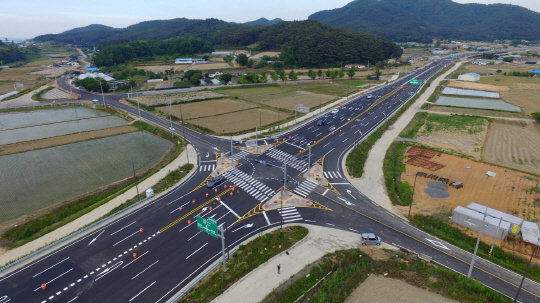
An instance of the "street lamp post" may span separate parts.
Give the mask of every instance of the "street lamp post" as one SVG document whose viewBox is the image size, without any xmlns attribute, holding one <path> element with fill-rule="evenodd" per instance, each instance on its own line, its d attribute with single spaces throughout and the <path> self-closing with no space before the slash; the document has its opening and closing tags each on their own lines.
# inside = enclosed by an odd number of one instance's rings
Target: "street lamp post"
<svg viewBox="0 0 540 303">
<path fill-rule="evenodd" d="M 485 211 L 483 219 L 481 228 L 480 228 L 478 237 L 477 241 L 473 254 L 469 269 L 467 277 L 470 278 L 472 274 L 472 271 L 474 267 L 474 264 L 477 253 L 478 248 L 481 237 L 485 224 L 485 219 L 487 215 L 487 212 L 488 208 L 486 204 L 486 211 Z"/>
<path fill-rule="evenodd" d="M 185 142 L 188 143 L 187 138 L 186 140 L 185 128 L 186 128 L 183 121 L 182 107 L 182 103 L 180 103 L 179 106 L 180 107 L 181 119 L 183 134 L 183 138 Z M 186 143 L 186 147 L 187 164 L 191 164 L 189 162 L 188 147 Z"/>
<path fill-rule="evenodd" d="M 286 176 L 286 172 L 287 158 L 286 160 L 285 158 L 284 163 L 283 169 L 284 171 L 283 188 L 281 194 L 281 207 L 280 212 L 281 210 L 280 216 L 281 214 L 280 228 L 282 231 L 283 219 L 283 198 L 283 194 L 286 188 L 286 180 L 287 180 Z"/>
<path fill-rule="evenodd" d="M 540 247 L 537 246 L 540 244 L 540 239 L 539 237 L 536 246 L 535 250 L 534 248 L 532 254 L 523 277 L 517 292 L 516 296 L 514 300 L 514 302 L 516 302 L 520 293 L 521 289 L 525 279 L 531 263 L 536 250 Z"/>
<path fill-rule="evenodd" d="M 419 173 L 418 171 L 415 175 L 415 179 L 413 187 L 412 197 L 411 198 L 411 202 L 408 215 L 409 217 L 411 216 L 411 212 L 412 206 L 414 199 L 414 195 L 416 183 L 417 177 L 419 174 Z M 413 176 L 411 175 L 405 175 L 408 176 Z"/>
</svg>

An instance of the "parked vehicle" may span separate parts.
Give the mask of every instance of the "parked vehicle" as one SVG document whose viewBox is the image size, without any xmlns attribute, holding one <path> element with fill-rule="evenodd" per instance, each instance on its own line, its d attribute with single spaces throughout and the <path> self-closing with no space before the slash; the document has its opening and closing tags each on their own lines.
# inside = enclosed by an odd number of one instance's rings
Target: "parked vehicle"
<svg viewBox="0 0 540 303">
<path fill-rule="evenodd" d="M 214 178 L 207 183 L 207 187 L 210 188 L 214 187 L 224 182 L 224 180 L 225 180 L 223 176 L 219 176 Z"/>
<path fill-rule="evenodd" d="M 381 238 L 372 233 L 362 233 L 361 236 L 361 241 L 362 245 L 380 245 L 381 243 Z"/>
</svg>

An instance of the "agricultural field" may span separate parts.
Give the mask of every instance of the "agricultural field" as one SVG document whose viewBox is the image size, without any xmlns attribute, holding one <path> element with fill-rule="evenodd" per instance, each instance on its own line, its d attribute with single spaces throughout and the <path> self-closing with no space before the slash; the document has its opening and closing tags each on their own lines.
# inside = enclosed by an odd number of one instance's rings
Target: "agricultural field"
<svg viewBox="0 0 540 303">
<path fill-rule="evenodd" d="M 220 119 L 219 116 L 228 113 L 252 109 L 258 107 L 254 104 L 232 99 L 219 99 L 213 100 L 187 103 L 182 105 L 178 104 L 171 106 L 172 111 L 172 115 L 178 118 L 182 116 L 184 120 L 188 120 L 211 116 L 216 119 Z M 161 107 L 157 107 L 155 108 L 168 116 L 169 110 L 169 106 L 165 106 Z"/>
<path fill-rule="evenodd" d="M 215 63 L 199 64 L 195 64 L 189 67 L 190 70 L 217 70 L 230 68 L 230 65 L 227 63 L 223 61 L 221 62 L 223 63 Z"/>
<path fill-rule="evenodd" d="M 497 166 L 445 154 L 440 154 L 429 161 L 444 165 L 441 169 L 434 171 L 413 165 L 405 164 L 405 171 L 401 176 L 402 181 L 413 185 L 416 172 L 424 172 L 428 174 L 434 174 L 440 177 L 447 178 L 452 182 L 463 181 L 464 187 L 460 189 L 449 187 L 447 191 L 450 196 L 446 198 L 432 198 L 423 190 L 428 187 L 427 183 L 434 180 L 422 177 L 417 177 L 412 214 L 428 214 L 449 213 L 457 206 L 466 206 L 473 201 L 479 204 L 485 205 L 489 204 L 489 207 L 517 216 L 530 221 L 540 220 L 540 204 L 536 190 L 538 178 L 532 175 Z M 403 214 L 407 215 L 409 206 L 396 206 Z M 485 174 L 488 170 L 496 173 L 496 177 L 489 177 Z"/>
<path fill-rule="evenodd" d="M 436 106 L 431 106 L 428 110 L 428 112 L 439 113 L 443 113 L 463 115 L 468 115 L 488 117 L 514 118 L 518 118 L 525 119 L 530 117 L 523 113 L 518 113 L 502 111 L 497 111 L 482 109 L 463 108 L 455 107 L 440 106 L 434 105 Z"/>
<path fill-rule="evenodd" d="M 455 81 L 451 81 L 448 85 L 448 87 L 460 88 L 465 89 L 480 90 L 498 92 L 504 92 L 509 90 L 509 88 L 510 87 L 487 84 L 472 82 Z"/>
<path fill-rule="evenodd" d="M 132 99 L 133 101 L 137 101 L 143 104 L 152 106 L 155 105 L 166 104 L 171 101 L 172 103 L 177 102 L 199 100 L 224 97 L 226 95 L 214 92 L 215 91 L 196 91 L 192 92 L 186 92 L 170 94 L 149 95 L 141 96 Z"/>
<path fill-rule="evenodd" d="M 428 114 L 417 122 L 417 127 L 420 126 L 414 138 L 420 143 L 427 146 L 449 151 L 454 151 L 474 157 L 476 159 L 480 159 L 482 149 L 487 132 L 489 123 L 486 119 L 478 117 L 462 116 L 455 115 L 451 116 Z"/>
<path fill-rule="evenodd" d="M 15 154 L 0 157 L 0 166 L 3 172 L 0 176 L 0 206 L 2 210 L 0 217 L 0 223 L 49 207 L 55 204 L 129 177 L 133 174 L 131 163 L 135 163 L 135 170 L 140 173 L 152 167 L 172 146 L 170 142 L 143 131 L 138 131 L 125 134 Z"/>
<path fill-rule="evenodd" d="M 528 115 L 534 112 L 540 112 L 540 90 L 536 90 L 518 89 L 513 88 L 508 92 L 501 92 L 501 98 L 505 101 L 515 105 L 521 107 L 524 113 Z"/>
<path fill-rule="evenodd" d="M 257 96 L 257 98 L 253 97 L 249 98 L 260 104 L 276 108 L 284 109 L 288 110 L 293 111 L 298 104 L 302 104 L 305 106 L 313 108 L 317 107 L 321 104 L 324 104 L 336 98 L 330 95 L 326 95 L 303 91 L 293 91 L 279 94 Z"/>
<path fill-rule="evenodd" d="M 523 171 L 540 174 L 540 129 L 538 125 L 527 124 L 523 123 L 521 124 L 497 123 L 491 123 L 484 150 L 484 160 L 488 162 L 512 168 Z"/>
<path fill-rule="evenodd" d="M 341 82 L 336 82 L 336 84 L 347 86 L 361 86 L 365 84 L 368 84 L 368 82 L 362 81 L 339 81 Z"/>
<path fill-rule="evenodd" d="M 486 99 L 478 98 L 452 97 L 444 96 L 440 96 L 435 104 L 441 106 L 446 106 L 459 107 L 481 109 L 495 110 L 515 112 L 521 112 L 520 108 L 514 105 L 505 102 L 501 100 Z"/>
<path fill-rule="evenodd" d="M 62 108 L 50 109 L 39 109 L 26 111 L 4 112 L 0 112 L 0 130 L 5 130 L 33 126 L 56 123 L 70 121 L 74 120 L 108 116 L 109 114 L 105 112 L 85 107 L 60 107 Z"/>
<path fill-rule="evenodd" d="M 14 68 L 2 69 L 0 72 L 0 81 L 4 82 L 15 81 L 34 81 L 38 79 L 42 75 L 32 74 L 29 73 L 33 72 L 43 70 L 43 68 L 37 67 L 17 67 L 19 68 Z"/>
<path fill-rule="evenodd" d="M 32 88 L 39 84 L 43 84 L 45 82 L 43 81 L 35 80 L 31 80 L 29 81 L 14 81 L 12 82 L 8 81 L 0 82 L 0 95 L 8 93 L 13 91 L 16 89 L 19 91 L 22 89 L 26 89 L 27 90 Z M 17 88 L 14 87 L 16 83 L 21 83 L 25 86 L 22 88 Z"/>
<path fill-rule="evenodd" d="M 272 111 L 274 110 L 260 109 L 251 109 L 232 113 L 227 113 L 219 116 L 217 120 L 215 116 L 189 120 L 189 123 L 209 129 L 217 134 L 228 133 L 235 133 L 254 128 L 262 125 L 262 126 L 274 123 L 293 116 L 294 114 Z"/>
</svg>

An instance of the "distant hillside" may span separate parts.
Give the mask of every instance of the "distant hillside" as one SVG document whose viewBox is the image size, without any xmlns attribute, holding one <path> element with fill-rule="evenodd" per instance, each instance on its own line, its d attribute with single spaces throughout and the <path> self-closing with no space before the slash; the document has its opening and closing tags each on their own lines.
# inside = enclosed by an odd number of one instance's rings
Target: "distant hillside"
<svg viewBox="0 0 540 303">
<path fill-rule="evenodd" d="M 279 18 L 276 18 L 272 20 L 269 20 L 265 18 L 261 18 L 254 21 L 246 22 L 242 24 L 249 25 L 266 25 L 264 26 L 272 25 L 283 21 L 285 21 Z"/>
<path fill-rule="evenodd" d="M 287 66 L 308 67 L 334 67 L 349 63 L 361 63 L 369 61 L 373 63 L 401 55 L 402 49 L 392 42 L 377 36 L 334 27 L 315 21 L 282 22 L 269 26 L 246 26 L 238 27 L 234 30 L 222 30 L 223 21 L 208 19 L 216 25 L 213 32 L 211 27 L 205 31 L 198 30 L 198 33 L 206 38 L 175 38 L 166 40 L 134 41 L 106 46 L 94 56 L 94 63 L 99 66 L 110 66 L 136 60 L 151 60 L 155 56 L 167 55 L 173 56 L 192 55 L 198 53 L 212 51 L 216 45 L 243 46 L 258 43 L 258 51 L 281 49 L 281 58 Z"/>
<path fill-rule="evenodd" d="M 361 32 L 376 34 L 395 41 L 407 41 L 430 42 L 432 38 L 444 38 L 474 40 L 485 40 L 504 39 L 515 40 L 520 39 L 535 40 L 540 39 L 540 13 L 516 5 L 500 4 L 461 4 L 448 0 L 356 0 L 341 8 L 322 11 L 310 15 L 308 19 L 315 20 L 331 25 Z"/>
</svg>

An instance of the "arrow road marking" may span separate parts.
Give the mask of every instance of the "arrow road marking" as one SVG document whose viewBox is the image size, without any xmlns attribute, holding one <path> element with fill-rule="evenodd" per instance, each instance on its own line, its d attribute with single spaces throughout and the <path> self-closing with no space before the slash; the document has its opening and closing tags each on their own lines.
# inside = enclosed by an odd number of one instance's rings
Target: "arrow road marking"
<svg viewBox="0 0 540 303">
<path fill-rule="evenodd" d="M 209 156 L 209 152 L 207 152 L 206 158 L 210 157 Z"/>
<path fill-rule="evenodd" d="M 93 242 L 97 240 L 97 239 L 104 231 L 104 230 L 94 238 L 88 245 L 88 246 L 92 244 Z"/>
<path fill-rule="evenodd" d="M 354 205 L 354 204 L 340 197 L 337 197 L 341 200 L 344 201 L 347 205 L 351 206 Z"/>
<path fill-rule="evenodd" d="M 433 244 L 434 245 L 441 248 L 448 250 L 450 250 L 449 248 L 442 243 L 438 241 L 433 240 L 426 238 L 426 240 L 427 240 Z"/>
<path fill-rule="evenodd" d="M 249 228 L 253 226 L 253 224 L 247 224 L 234 230 L 231 232 L 234 232 L 244 228 Z"/>
<path fill-rule="evenodd" d="M 349 195 L 351 195 L 356 201 L 356 197 L 353 196 L 351 191 L 347 189 L 348 190 L 346 190 Z"/>
</svg>

